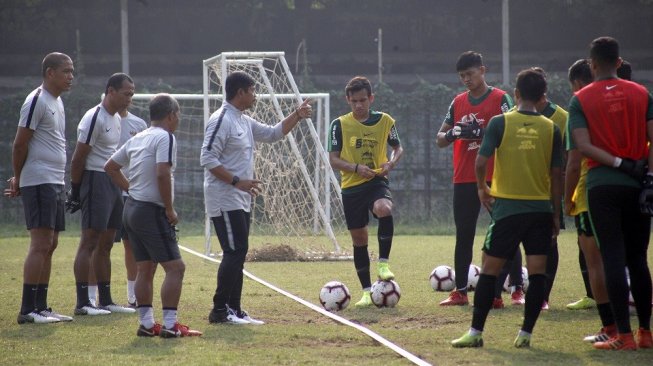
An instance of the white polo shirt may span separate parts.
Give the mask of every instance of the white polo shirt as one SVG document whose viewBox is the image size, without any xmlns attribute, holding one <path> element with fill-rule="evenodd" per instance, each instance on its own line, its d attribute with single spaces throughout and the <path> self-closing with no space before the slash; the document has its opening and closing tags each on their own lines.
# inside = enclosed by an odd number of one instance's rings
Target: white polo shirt
<svg viewBox="0 0 653 366">
<path fill-rule="evenodd" d="M 104 172 L 104 166 L 107 161 L 117 149 L 120 141 L 121 133 L 121 120 L 118 112 L 111 116 L 101 104 L 88 110 L 82 118 L 78 126 L 78 139 L 77 141 L 91 146 L 91 150 L 87 157 L 85 165 L 85 170 L 90 170 Z"/>
<path fill-rule="evenodd" d="M 34 132 L 28 143 L 28 152 L 20 176 L 20 187 L 33 186 L 43 184 L 64 184 L 64 180 L 66 160 L 65 115 L 63 103 L 60 97 L 54 97 L 41 86 L 29 94 L 21 108 L 18 126 L 28 128 Z"/>
<path fill-rule="evenodd" d="M 126 117 L 121 117 L 121 134 L 119 143 L 118 148 L 120 148 L 125 142 L 138 133 L 147 129 L 147 124 L 144 120 L 137 116 L 129 112 Z M 122 169 L 123 174 L 129 179 L 128 171 L 128 167 L 124 166 Z M 128 196 L 127 192 L 123 192 L 123 196 Z"/>
<path fill-rule="evenodd" d="M 254 179 L 254 157 L 255 141 L 266 142 L 278 141 L 284 137 L 282 126 L 280 122 L 273 126 L 267 125 L 255 120 L 225 101 L 220 108 L 211 115 L 207 125 L 201 150 L 200 163 L 205 169 L 204 185 L 205 203 L 207 212 L 210 217 L 221 216 L 223 211 L 244 210 L 248 213 L 251 209 L 251 196 L 235 187 L 216 178 L 209 170 L 222 165 L 229 172 L 240 177 L 241 180 Z"/>
</svg>

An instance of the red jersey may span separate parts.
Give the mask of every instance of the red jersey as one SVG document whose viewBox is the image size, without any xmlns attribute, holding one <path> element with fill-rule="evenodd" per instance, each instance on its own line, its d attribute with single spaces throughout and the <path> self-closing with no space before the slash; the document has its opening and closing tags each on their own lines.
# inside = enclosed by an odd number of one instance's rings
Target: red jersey
<svg viewBox="0 0 653 366">
<path fill-rule="evenodd" d="M 646 123 L 649 95 L 644 87 L 631 81 L 614 78 L 596 81 L 577 92 L 576 95 L 586 119 L 588 130 L 592 144 L 616 156 L 636 160 L 644 159 L 648 156 Z M 588 158 L 588 164 L 590 168 L 601 165 L 597 162 Z"/>
<path fill-rule="evenodd" d="M 491 87 L 484 99 L 479 103 L 474 105 L 470 102 L 469 91 L 457 95 L 452 103 L 453 115 L 450 117 L 453 124 L 460 122 L 471 122 L 473 115 L 483 128 L 486 128 L 489 122 L 492 117 L 508 111 L 511 106 L 511 99 L 507 96 L 507 102 L 502 111 L 503 98 L 506 93 L 505 91 Z M 453 144 L 453 183 L 471 183 L 476 182 L 475 167 L 475 161 L 481 144 L 481 140 L 456 139 Z M 486 181 L 491 181 L 493 172 L 494 158 L 492 157 L 488 160 Z"/>
</svg>

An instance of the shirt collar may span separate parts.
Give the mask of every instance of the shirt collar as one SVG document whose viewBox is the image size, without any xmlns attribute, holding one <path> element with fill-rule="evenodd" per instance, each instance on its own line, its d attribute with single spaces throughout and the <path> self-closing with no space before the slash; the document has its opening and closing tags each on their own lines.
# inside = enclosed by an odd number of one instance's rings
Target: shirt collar
<svg viewBox="0 0 653 366">
<path fill-rule="evenodd" d="M 240 117 L 242 116 L 243 112 L 231 104 L 227 101 L 224 101 L 222 105 L 222 107 L 230 111 L 235 113 Z"/>
</svg>

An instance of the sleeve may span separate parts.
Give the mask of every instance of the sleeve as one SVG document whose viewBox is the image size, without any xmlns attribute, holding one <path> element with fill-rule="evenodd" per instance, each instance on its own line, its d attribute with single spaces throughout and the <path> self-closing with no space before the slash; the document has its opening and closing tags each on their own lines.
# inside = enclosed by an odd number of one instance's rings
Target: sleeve
<svg viewBox="0 0 653 366">
<path fill-rule="evenodd" d="M 575 143 L 571 134 L 571 131 L 569 123 L 567 121 L 565 137 L 566 147 L 567 152 L 568 151 L 574 150 L 577 148 L 576 147 Z"/>
<path fill-rule="evenodd" d="M 648 101 L 647 116 L 647 121 L 653 120 L 653 99 L 649 93 L 648 97 Z"/>
<path fill-rule="evenodd" d="M 92 146 L 94 145 L 98 137 L 98 131 L 101 131 L 103 127 L 101 126 L 103 121 L 99 117 L 100 109 L 98 106 L 92 114 L 88 112 L 83 116 L 78 126 L 78 137 L 77 141 Z"/>
<path fill-rule="evenodd" d="M 390 130 L 390 132 L 388 138 L 388 144 L 393 147 L 395 147 L 401 145 L 401 144 L 397 129 L 395 124 L 394 123 Z"/>
<path fill-rule="evenodd" d="M 570 132 L 578 128 L 587 128 L 587 121 L 581 106 L 580 102 L 576 96 L 573 96 L 570 101 L 568 112 L 569 113 L 568 122 L 569 130 Z"/>
<path fill-rule="evenodd" d="M 270 126 L 255 120 L 251 118 L 248 118 L 251 128 L 253 137 L 255 141 L 267 142 L 268 143 L 274 142 L 280 140 L 284 137 L 282 123 L 280 122 L 273 126 Z"/>
<path fill-rule="evenodd" d="M 174 135 L 170 133 L 160 135 L 162 136 L 158 138 L 156 148 L 156 163 L 167 163 L 173 165 L 175 146 L 176 141 Z"/>
<path fill-rule="evenodd" d="M 502 96 L 501 107 L 501 112 L 504 113 L 508 112 L 508 111 L 514 107 L 514 103 L 512 99 L 508 93 L 506 93 Z"/>
<path fill-rule="evenodd" d="M 561 135 L 560 130 L 558 126 L 554 125 L 553 141 L 552 146 L 552 150 L 551 167 L 561 168 L 563 165 L 563 158 L 562 139 Z"/>
<path fill-rule="evenodd" d="M 21 108 L 18 126 L 28 128 L 32 130 L 36 130 L 39 124 L 43 118 L 46 110 L 45 103 L 38 103 L 40 93 L 40 89 L 39 92 L 34 93 L 31 98 L 28 96 L 25 101 Z"/>
<path fill-rule="evenodd" d="M 220 158 L 228 140 L 228 127 L 220 123 L 221 119 L 217 119 L 210 120 L 205 131 L 203 143 L 201 148 L 200 159 L 200 165 L 209 170 L 222 165 Z"/>
<path fill-rule="evenodd" d="M 328 138 L 328 152 L 342 151 L 342 135 L 341 124 L 340 119 L 335 119 L 330 126 L 330 132 Z"/>
<path fill-rule="evenodd" d="M 505 119 L 503 115 L 498 115 L 491 118 L 482 140 L 481 146 L 478 154 L 485 157 L 489 157 L 493 155 L 496 149 L 500 146 L 504 131 L 505 127 Z"/>
<path fill-rule="evenodd" d="M 448 109 L 448 111 L 444 118 L 443 123 L 445 123 L 451 126 L 455 125 L 454 124 L 453 118 L 454 114 L 454 104 L 455 98 L 451 103 Z"/>
<path fill-rule="evenodd" d="M 128 140 L 123 146 L 118 149 L 111 157 L 110 159 L 112 160 L 122 167 L 129 165 L 129 155 L 127 154 L 127 150 L 129 142 Z"/>
</svg>

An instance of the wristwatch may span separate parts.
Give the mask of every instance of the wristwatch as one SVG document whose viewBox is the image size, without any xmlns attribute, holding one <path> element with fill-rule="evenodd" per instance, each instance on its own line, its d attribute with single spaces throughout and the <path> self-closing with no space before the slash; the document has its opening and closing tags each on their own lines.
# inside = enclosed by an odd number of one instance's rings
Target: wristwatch
<svg viewBox="0 0 653 366">
<path fill-rule="evenodd" d="M 240 179 L 237 175 L 233 175 L 231 183 L 231 185 L 235 186 L 240 180 Z"/>
</svg>

